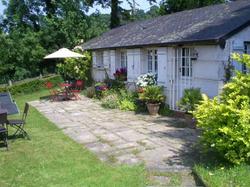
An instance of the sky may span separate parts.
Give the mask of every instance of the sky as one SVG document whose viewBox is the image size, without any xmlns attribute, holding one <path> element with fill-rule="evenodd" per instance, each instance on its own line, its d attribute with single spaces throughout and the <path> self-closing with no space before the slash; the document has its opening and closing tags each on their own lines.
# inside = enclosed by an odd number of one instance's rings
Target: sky
<svg viewBox="0 0 250 187">
<path fill-rule="evenodd" d="M 146 0 L 135 0 L 136 2 L 136 8 L 142 9 L 146 11 L 149 10 L 150 6 L 149 2 Z M 97 10 L 98 10 L 102 13 L 110 13 L 110 9 L 104 9 L 100 7 L 102 6 L 96 6 L 93 8 L 91 8 L 89 14 L 95 12 Z M 127 1 L 125 1 L 123 0 L 122 7 L 126 9 L 130 9 L 129 5 L 128 5 Z M 0 0 L 0 14 L 2 14 L 4 9 L 4 7 L 1 2 Z M 160 0 L 157 0 L 158 4 Z"/>
</svg>

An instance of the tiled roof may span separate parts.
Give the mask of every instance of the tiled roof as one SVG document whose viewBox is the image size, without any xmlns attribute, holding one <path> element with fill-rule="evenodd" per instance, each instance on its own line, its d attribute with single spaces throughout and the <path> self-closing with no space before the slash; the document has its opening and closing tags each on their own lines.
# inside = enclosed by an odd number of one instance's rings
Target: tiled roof
<svg viewBox="0 0 250 187">
<path fill-rule="evenodd" d="M 250 24 L 250 0 L 238 0 L 238 1 L 195 9 L 176 13 L 147 20 L 134 22 L 119 27 L 111 30 L 103 34 L 99 37 L 93 39 L 87 42 L 83 45 L 84 49 L 94 49 L 117 48 L 156 45 L 163 46 L 167 45 L 200 42 L 207 42 L 218 43 Z"/>
</svg>

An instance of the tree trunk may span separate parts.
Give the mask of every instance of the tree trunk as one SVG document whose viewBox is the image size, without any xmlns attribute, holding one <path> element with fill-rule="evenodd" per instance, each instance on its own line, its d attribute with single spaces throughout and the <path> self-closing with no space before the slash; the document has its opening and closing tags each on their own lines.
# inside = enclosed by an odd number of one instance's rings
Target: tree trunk
<svg viewBox="0 0 250 187">
<path fill-rule="evenodd" d="M 116 27 L 120 26 L 119 10 L 119 4 L 118 0 L 111 0 L 111 20 L 110 27 L 111 29 Z"/>
</svg>

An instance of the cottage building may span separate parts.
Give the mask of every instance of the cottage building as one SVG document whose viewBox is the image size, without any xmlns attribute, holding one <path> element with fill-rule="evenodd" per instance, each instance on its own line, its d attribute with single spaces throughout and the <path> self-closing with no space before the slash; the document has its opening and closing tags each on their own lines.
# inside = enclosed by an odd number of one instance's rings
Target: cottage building
<svg viewBox="0 0 250 187">
<path fill-rule="evenodd" d="M 84 44 L 83 48 L 87 50 L 91 50 L 93 55 L 93 78 L 97 81 L 102 81 L 105 77 L 105 70 L 112 79 L 116 69 L 123 67 L 127 67 L 128 79 L 128 84 L 133 85 L 136 81 L 138 76 L 145 73 L 150 72 L 157 74 L 157 78 L 158 85 L 164 86 L 165 93 L 167 97 L 167 101 L 171 109 L 178 109 L 176 104 L 182 96 L 184 89 L 191 88 L 200 88 L 202 92 L 211 97 L 218 95 L 221 90 L 225 80 L 225 68 L 231 59 L 229 55 L 233 52 L 244 53 L 250 53 L 250 0 L 240 0 L 238 1 L 180 12 L 143 21 L 139 21 L 127 24 L 111 30 L 103 34 L 99 37 L 93 39 Z M 235 62 L 232 62 L 235 68 L 241 71 L 247 71 L 245 67 Z"/>
</svg>

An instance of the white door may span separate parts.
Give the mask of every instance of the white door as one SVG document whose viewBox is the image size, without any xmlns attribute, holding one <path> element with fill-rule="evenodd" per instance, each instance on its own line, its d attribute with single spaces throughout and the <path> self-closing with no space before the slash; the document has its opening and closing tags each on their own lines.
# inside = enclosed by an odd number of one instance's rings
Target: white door
<svg viewBox="0 0 250 187">
<path fill-rule="evenodd" d="M 192 65 L 191 52 L 192 48 L 176 48 L 175 52 L 175 56 L 172 61 L 172 77 L 170 81 L 171 83 L 171 89 L 170 98 L 171 96 L 170 105 L 171 109 L 176 110 L 178 110 L 178 103 L 181 98 L 182 98 L 184 90 L 188 89 L 193 87 Z"/>
</svg>

